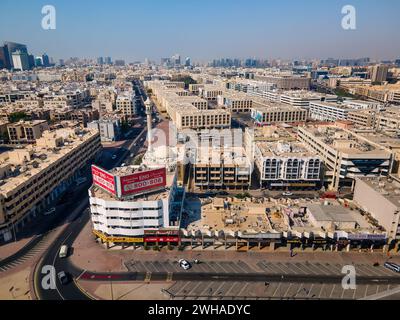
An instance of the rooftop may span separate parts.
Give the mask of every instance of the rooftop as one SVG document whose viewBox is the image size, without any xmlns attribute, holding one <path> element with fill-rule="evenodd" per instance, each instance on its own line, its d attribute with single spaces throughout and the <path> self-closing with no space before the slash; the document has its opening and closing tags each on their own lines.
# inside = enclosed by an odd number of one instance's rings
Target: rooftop
<svg viewBox="0 0 400 320">
<path fill-rule="evenodd" d="M 92 138 L 98 134 L 97 130 L 85 129 L 86 130 L 65 128 L 52 131 L 45 131 L 42 138 L 38 140 L 37 145 L 31 145 L 24 147 L 18 147 L 11 151 L 0 153 L 0 169 L 2 173 L 6 173 L 1 181 L 0 188 L 0 193 L 6 197 L 10 196 L 12 191 L 21 185 L 30 180 L 36 175 L 43 171 L 55 162 L 72 152 L 84 142 Z"/>
<path fill-rule="evenodd" d="M 276 156 L 283 157 L 303 157 L 301 158 L 310 157 L 316 157 L 317 153 L 309 150 L 306 146 L 299 142 L 289 142 L 279 141 L 277 142 L 257 142 L 256 145 L 260 151 L 263 157 L 272 157 Z"/>
</svg>

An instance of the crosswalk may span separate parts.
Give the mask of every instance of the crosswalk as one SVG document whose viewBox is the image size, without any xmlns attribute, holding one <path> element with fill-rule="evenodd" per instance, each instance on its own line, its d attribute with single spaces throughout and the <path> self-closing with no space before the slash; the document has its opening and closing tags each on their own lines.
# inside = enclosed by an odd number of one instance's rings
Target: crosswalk
<svg viewBox="0 0 400 320">
<path fill-rule="evenodd" d="M 17 267 L 18 266 L 33 258 L 44 251 L 49 245 L 50 239 L 49 239 L 52 233 L 51 231 L 50 233 L 46 234 L 34 247 L 26 253 L 17 259 L 10 262 L 4 264 L 3 265 L 1 260 L 0 263 L 0 274 L 7 271 Z"/>
</svg>

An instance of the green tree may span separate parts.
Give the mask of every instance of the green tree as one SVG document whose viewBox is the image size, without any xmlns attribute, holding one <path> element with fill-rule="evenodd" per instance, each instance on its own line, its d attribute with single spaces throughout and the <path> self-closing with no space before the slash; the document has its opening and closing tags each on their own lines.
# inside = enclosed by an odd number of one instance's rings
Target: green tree
<svg viewBox="0 0 400 320">
<path fill-rule="evenodd" d="M 24 112 L 15 112 L 11 114 L 10 113 L 9 119 L 11 123 L 19 122 L 21 120 L 26 120 L 30 117 Z"/>
</svg>

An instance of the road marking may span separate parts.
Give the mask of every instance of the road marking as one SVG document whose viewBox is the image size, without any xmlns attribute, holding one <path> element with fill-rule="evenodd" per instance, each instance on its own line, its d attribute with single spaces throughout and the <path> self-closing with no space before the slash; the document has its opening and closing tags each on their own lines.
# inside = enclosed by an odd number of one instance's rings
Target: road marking
<svg viewBox="0 0 400 320">
<path fill-rule="evenodd" d="M 287 271 L 286 271 L 282 268 L 280 263 L 279 262 L 274 265 L 276 267 L 285 274 L 287 274 Z"/>
<path fill-rule="evenodd" d="M 296 264 L 291 264 L 292 267 L 297 269 L 300 270 L 300 274 L 306 274 L 306 272 L 303 272 L 305 271 L 298 266 L 300 264 L 298 263 L 294 263 Z"/>
<path fill-rule="evenodd" d="M 308 290 L 308 293 L 306 297 L 310 297 L 311 294 L 314 287 L 314 284 L 311 284 L 311 286 Z"/>
<path fill-rule="evenodd" d="M 237 294 L 236 296 L 240 296 L 243 291 L 246 290 L 249 285 L 250 284 L 246 283 L 245 284 Z"/>
<path fill-rule="evenodd" d="M 286 297 L 288 293 L 292 286 L 292 283 L 289 283 L 289 285 L 284 295 L 282 296 L 285 297 Z"/>
<path fill-rule="evenodd" d="M 275 297 L 275 295 L 280 287 L 281 286 L 281 282 L 279 282 L 278 285 L 275 290 L 273 294 L 272 293 L 272 297 Z"/>
<path fill-rule="evenodd" d="M 226 296 L 228 296 L 228 295 L 236 285 L 241 284 L 238 282 L 233 282 L 231 286 L 227 292 L 226 291 Z"/>
<path fill-rule="evenodd" d="M 208 263 L 207 265 L 213 272 L 218 273 L 218 271 L 216 271 L 216 269 L 210 264 L 212 263 Z"/>
<path fill-rule="evenodd" d="M 324 282 L 323 284 L 322 282 L 321 288 L 318 295 L 318 298 L 321 299 L 321 297 L 323 290 L 325 286 Z"/>
<path fill-rule="evenodd" d="M 248 265 L 246 263 L 242 261 L 238 261 L 236 265 L 237 266 L 241 269 L 246 273 L 249 273 L 250 272 L 249 268 L 250 269 Z"/>
<path fill-rule="evenodd" d="M 230 271 L 224 268 L 223 264 L 219 262 L 220 263 L 217 263 L 220 268 L 226 273 L 230 273 Z"/>
<path fill-rule="evenodd" d="M 81 278 L 82 275 L 86 273 L 87 270 L 86 269 L 82 271 L 80 275 L 76 278 L 76 282 L 77 281 Z"/>
<path fill-rule="evenodd" d="M 302 268 L 303 266 L 307 271 L 307 269 L 313 274 L 317 275 L 319 274 L 314 271 L 316 270 L 311 269 L 311 267 L 307 264 L 302 264 Z M 307 274 L 309 273 L 308 271 Z"/>
<path fill-rule="evenodd" d="M 332 297 L 332 295 L 336 286 L 337 285 L 333 284 L 331 292 L 329 296 L 330 300 Z"/>
<path fill-rule="evenodd" d="M 326 274 L 329 275 L 333 274 L 332 270 L 331 270 L 325 266 L 319 263 L 314 264 L 319 267 L 318 268 L 323 270 L 324 271 L 325 269 Z"/>
<path fill-rule="evenodd" d="M 282 273 L 280 269 L 276 266 L 272 264 L 270 264 L 266 266 L 271 270 L 273 274 L 280 274 Z"/>
</svg>

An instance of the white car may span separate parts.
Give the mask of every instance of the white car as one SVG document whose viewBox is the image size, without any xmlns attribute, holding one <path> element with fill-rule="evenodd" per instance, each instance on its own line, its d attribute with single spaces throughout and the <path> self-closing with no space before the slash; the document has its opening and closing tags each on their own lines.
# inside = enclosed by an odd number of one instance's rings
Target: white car
<svg viewBox="0 0 400 320">
<path fill-rule="evenodd" d="M 183 259 L 180 259 L 179 262 L 180 266 L 185 270 L 189 270 L 191 268 L 191 264 L 187 261 Z"/>
<path fill-rule="evenodd" d="M 284 196 L 291 196 L 294 194 L 291 192 L 285 192 L 281 194 Z"/>
<path fill-rule="evenodd" d="M 52 208 L 42 214 L 45 216 L 51 215 L 55 213 L 56 212 L 56 208 L 52 207 L 54 208 Z"/>
</svg>

